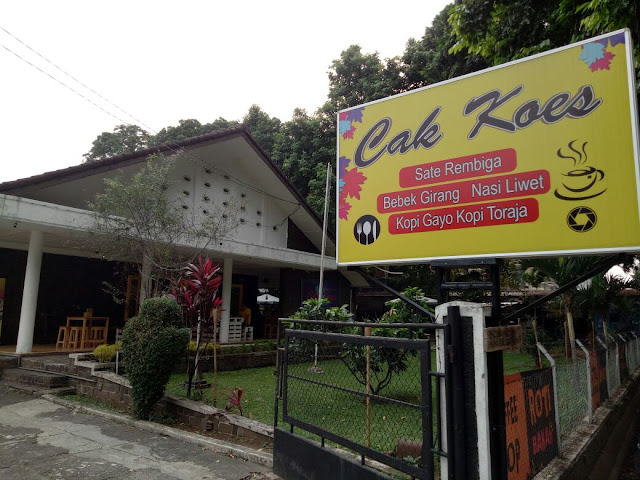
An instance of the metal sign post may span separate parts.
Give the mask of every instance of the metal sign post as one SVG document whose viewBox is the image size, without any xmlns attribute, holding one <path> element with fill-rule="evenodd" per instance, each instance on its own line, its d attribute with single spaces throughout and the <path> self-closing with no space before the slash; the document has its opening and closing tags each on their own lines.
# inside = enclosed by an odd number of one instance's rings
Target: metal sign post
<svg viewBox="0 0 640 480">
<path fill-rule="evenodd" d="M 430 264 L 436 268 L 439 289 L 438 294 L 438 300 L 440 304 L 450 302 L 450 291 L 491 291 L 492 316 L 486 320 L 486 327 L 496 327 L 500 325 L 500 260 L 493 258 L 481 258 L 473 260 L 442 260 L 434 261 Z M 502 351 L 486 352 L 488 375 L 488 409 L 491 428 L 490 434 L 491 444 L 491 464 L 492 478 L 507 480 L 507 467 L 504 407 L 504 380 L 503 357 Z M 488 269 L 489 281 L 466 281 L 462 282 L 454 281 L 450 278 L 450 270 L 454 268 L 468 268 L 475 267 Z"/>
</svg>

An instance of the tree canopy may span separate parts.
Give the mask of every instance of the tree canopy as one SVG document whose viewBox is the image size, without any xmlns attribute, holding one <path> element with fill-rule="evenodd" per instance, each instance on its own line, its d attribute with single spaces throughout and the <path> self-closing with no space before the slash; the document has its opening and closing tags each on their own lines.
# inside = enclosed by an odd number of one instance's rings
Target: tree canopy
<svg viewBox="0 0 640 480">
<path fill-rule="evenodd" d="M 420 39 L 409 38 L 404 52 L 393 58 L 382 59 L 377 52 L 367 54 L 357 45 L 348 46 L 328 67 L 329 88 L 326 101 L 313 113 L 295 108 L 291 120 L 283 121 L 271 116 L 257 105 L 252 105 L 242 120 L 245 127 L 302 194 L 318 214 L 323 213 L 326 164 L 336 158 L 336 115 L 339 110 L 435 83 L 623 27 L 629 27 L 634 38 L 637 73 L 639 64 L 640 0 L 470 0 L 457 0 L 438 13 Z M 139 150 L 148 146 L 170 145 L 181 140 L 231 126 L 240 122 L 219 118 L 210 123 L 202 124 L 196 119 L 180 120 L 178 126 L 168 126 L 153 136 L 136 125 L 119 125 L 111 132 L 105 132 L 98 136 L 85 159 L 89 161 Z"/>
<path fill-rule="evenodd" d="M 636 75 L 638 75 L 640 63 L 639 35 L 640 29 L 640 1 L 636 0 L 531 0 L 457 0 L 449 12 L 448 21 L 456 38 L 456 42 L 449 51 L 454 54 L 465 51 L 482 57 L 492 65 L 496 65 L 619 29 L 629 28 L 633 37 Z"/>
<path fill-rule="evenodd" d="M 90 151 L 84 155 L 86 162 L 107 158 L 144 149 L 149 146 L 149 135 L 147 131 L 135 125 L 126 125 L 122 124 L 115 127 L 113 132 L 103 132 L 94 140 Z"/>
</svg>

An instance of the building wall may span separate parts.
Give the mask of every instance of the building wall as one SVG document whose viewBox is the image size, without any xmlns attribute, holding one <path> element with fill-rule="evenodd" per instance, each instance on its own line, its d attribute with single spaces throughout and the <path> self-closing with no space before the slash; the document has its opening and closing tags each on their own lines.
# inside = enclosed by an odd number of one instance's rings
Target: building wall
<svg viewBox="0 0 640 480">
<path fill-rule="evenodd" d="M 87 308 L 93 308 L 95 316 L 110 316 L 111 341 L 114 335 L 114 328 L 124 325 L 124 305 L 115 302 L 112 295 L 105 291 L 106 285 L 102 282 L 107 282 L 122 293 L 126 292 L 126 277 L 132 266 L 124 264 L 80 257 L 57 255 L 44 253 L 42 262 L 34 336 L 34 344 L 53 344 L 56 340 L 59 326 L 66 322 L 66 316 L 81 316 Z M 4 249 L 0 249 L 0 278 L 6 278 L 4 318 L 0 340 L 1 345 L 16 345 L 19 324 L 27 253 L 23 251 Z"/>
<path fill-rule="evenodd" d="M 280 277 L 280 317 L 289 317 L 299 308 L 304 300 L 308 298 L 316 298 L 319 281 L 319 272 L 312 272 L 290 269 L 282 269 Z M 350 283 L 337 271 L 325 271 L 324 278 L 324 284 L 323 291 L 330 296 L 332 306 L 339 306 L 350 303 Z"/>
<path fill-rule="evenodd" d="M 287 217 L 295 206 L 283 202 L 250 189 L 192 162 L 181 159 L 177 163 L 172 184 L 169 189 L 169 194 L 177 196 L 185 209 L 197 215 L 219 215 L 223 212 L 229 216 L 227 220 L 236 229 L 227 236 L 248 243 L 283 248 L 287 248 Z"/>
<path fill-rule="evenodd" d="M 6 278 L 2 330 L 0 333 L 0 345 L 12 345 L 16 343 L 20 314 L 23 290 L 24 277 L 26 268 L 27 252 L 0 248 L 0 278 Z"/>
</svg>

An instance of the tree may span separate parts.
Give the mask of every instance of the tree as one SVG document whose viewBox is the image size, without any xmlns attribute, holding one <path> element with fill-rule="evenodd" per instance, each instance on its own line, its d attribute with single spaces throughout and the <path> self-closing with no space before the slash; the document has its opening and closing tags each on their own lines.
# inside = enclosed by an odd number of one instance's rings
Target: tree
<svg viewBox="0 0 640 480">
<path fill-rule="evenodd" d="M 635 302 L 621 293 L 626 289 L 637 287 L 638 283 L 635 278 L 630 276 L 624 277 L 618 277 L 608 273 L 604 275 L 597 275 L 593 277 L 586 287 L 579 290 L 577 297 L 577 302 L 587 313 L 588 318 L 593 322 L 598 315 L 604 322 L 609 312 L 630 313 L 633 309 Z"/>
<path fill-rule="evenodd" d="M 150 138 L 149 146 L 161 146 L 166 145 L 172 148 L 178 142 L 184 141 L 184 140 L 227 128 L 236 124 L 236 121 L 228 121 L 221 117 L 211 123 L 202 124 L 196 119 L 179 120 L 179 126 L 170 126 L 162 129 L 155 135 Z"/>
<path fill-rule="evenodd" d="M 408 360 L 416 351 L 392 347 L 371 347 L 370 352 L 370 383 L 371 393 L 376 395 L 389 385 L 394 376 L 405 371 L 408 367 Z M 300 308 L 291 317 L 296 319 L 323 320 L 345 322 L 353 321 L 353 315 L 348 312 L 346 304 L 341 307 L 329 307 L 329 300 L 313 298 L 304 301 Z M 340 359 L 353 376 L 356 381 L 364 386 L 367 384 L 367 350 L 365 345 L 346 343 L 341 346 Z M 380 320 L 381 323 L 419 323 L 429 321 L 425 316 L 402 302 L 390 301 L 385 304 L 389 309 Z M 314 349 L 309 341 L 300 341 L 291 345 L 292 350 L 297 358 L 317 358 L 317 343 Z M 372 328 L 371 335 L 375 336 L 407 339 L 409 331 L 405 328 Z M 402 293 L 426 308 L 426 303 L 423 293 L 419 288 L 408 288 Z M 356 335 L 361 335 L 361 327 L 355 327 L 334 328 L 332 332 Z M 298 325 L 298 329 L 321 329 L 317 326 Z"/>
<path fill-rule="evenodd" d="M 218 293 L 222 279 L 220 275 L 220 267 L 216 265 L 208 258 L 204 260 L 199 256 L 198 262 L 187 265 L 182 272 L 182 276 L 172 289 L 171 296 L 176 299 L 183 312 L 183 317 L 187 326 L 197 328 L 197 339 L 193 362 L 189 367 L 188 376 L 187 397 L 191 396 L 192 381 L 198 370 L 199 356 L 202 350 L 201 343 L 205 333 L 209 333 L 213 339 L 214 357 L 216 356 L 216 334 L 214 313 L 221 305 L 222 300 Z M 215 408 L 217 401 L 217 368 L 214 368 L 214 388 L 213 397 Z M 217 363 L 214 358 L 214 366 L 217 367 Z"/>
<path fill-rule="evenodd" d="M 242 122 L 245 127 L 266 153 L 271 157 L 276 141 L 276 137 L 280 130 L 281 126 L 281 121 L 275 117 L 271 117 L 258 106 L 254 104 L 249 109 Z"/>
<path fill-rule="evenodd" d="M 451 9 L 448 19 L 457 41 L 450 51 L 456 53 L 465 50 L 472 54 L 480 55 L 490 63 L 495 65 L 558 47 L 587 38 L 625 27 L 630 28 L 635 47 L 634 52 L 637 76 L 640 72 L 640 49 L 639 45 L 640 23 L 640 0 L 563 0 L 559 1 L 549 0 L 457 0 L 455 6 Z"/>
<path fill-rule="evenodd" d="M 309 192 L 309 181 L 316 177 L 316 166 L 323 163 L 326 167 L 326 162 L 335 159 L 335 130 L 331 132 L 325 132 L 322 120 L 318 115 L 310 115 L 303 109 L 295 109 L 292 116 L 291 120 L 283 124 L 272 154 L 272 158 L 282 169 L 303 196 L 307 196 Z"/>
<path fill-rule="evenodd" d="M 165 387 L 176 363 L 187 348 L 191 332 L 183 327 L 181 310 L 175 300 L 167 298 L 152 298 L 142 303 L 139 314 L 127 322 L 123 331 L 122 350 L 125 358 L 128 377 L 131 383 L 131 392 L 133 399 L 133 412 L 135 417 L 146 420 L 150 417 L 153 407 L 163 396 Z"/>
<path fill-rule="evenodd" d="M 104 132 L 97 137 L 93 142 L 91 150 L 87 153 L 83 155 L 85 158 L 85 162 L 89 162 L 101 159 L 108 158 L 123 154 L 130 153 L 149 147 L 149 134 L 143 129 L 135 125 L 119 125 L 114 128 L 113 132 Z"/>
<path fill-rule="evenodd" d="M 387 69 L 395 70 L 396 63 L 392 60 L 387 62 L 387 66 L 381 61 L 377 52 L 372 54 L 363 54 L 359 45 L 352 45 L 341 53 L 340 58 L 332 62 L 328 75 L 330 84 L 327 103 L 323 109 L 334 113 L 340 110 L 385 97 L 395 93 L 391 80 L 396 80 L 392 75 L 385 75 Z"/>
<path fill-rule="evenodd" d="M 416 350 L 407 350 L 395 347 L 376 347 L 370 349 L 370 382 L 371 392 L 376 395 L 389 385 L 394 376 L 407 370 L 410 358 L 416 354 Z M 428 317 L 403 301 L 396 299 L 384 303 L 388 309 L 380 319 L 380 323 L 425 323 L 430 321 Z M 354 344 L 345 345 L 345 353 L 341 359 L 358 382 L 364 386 L 367 382 L 367 356 L 366 347 Z M 407 339 L 410 332 L 405 328 L 371 328 L 371 335 L 375 336 Z M 408 287 L 401 293 L 423 307 L 428 308 L 422 289 L 415 287 Z M 358 333 L 354 327 L 350 333 L 354 334 Z"/>
<path fill-rule="evenodd" d="M 402 74 L 404 81 L 403 89 L 408 90 L 432 84 L 480 70 L 489 66 L 485 59 L 478 55 L 461 51 L 454 53 L 448 53 L 456 44 L 455 36 L 448 19 L 451 6 L 446 6 L 434 19 L 431 26 L 426 28 L 424 36 L 419 40 L 409 38 L 402 60 Z"/>
<path fill-rule="evenodd" d="M 319 163 L 315 165 L 315 173 L 308 183 L 308 193 L 306 200 L 311 207 L 323 219 L 326 193 L 327 162 L 323 163 Z M 336 214 L 335 195 L 335 189 L 336 179 L 335 168 L 332 168 L 328 195 L 329 195 L 328 212 L 327 222 L 330 229 L 335 223 Z"/>
<path fill-rule="evenodd" d="M 601 257 L 577 257 L 564 257 L 542 258 L 529 259 L 525 264 L 528 266 L 524 272 L 524 280 L 532 286 L 537 286 L 545 279 L 553 281 L 560 287 L 567 284 L 592 270 L 601 259 Z M 567 325 L 569 332 L 572 354 L 575 358 L 575 342 L 576 338 L 574 326 L 574 311 L 575 307 L 574 302 L 578 292 L 577 287 L 565 292 L 560 295 L 566 317 Z"/>
<path fill-rule="evenodd" d="M 215 205 L 206 213 L 184 208 L 179 198 L 169 194 L 172 183 L 174 158 L 151 155 L 140 170 L 126 180 L 122 174 L 104 180 L 105 186 L 104 192 L 97 195 L 90 207 L 94 214 L 92 231 L 105 255 L 117 259 L 125 259 L 137 262 L 141 277 L 141 300 L 158 293 L 162 281 L 178 274 L 184 265 L 190 262 L 215 239 L 233 231 L 237 225 L 238 208 L 234 205 Z"/>
<path fill-rule="evenodd" d="M 579 29 L 579 18 L 571 8 L 565 8 L 565 14 L 561 19 L 555 14 L 559 2 L 552 0 L 516 0 L 512 1 L 498 0 L 491 1 L 477 0 L 458 0 L 450 12 L 448 20 L 455 34 L 457 42 L 451 49 L 452 54 L 466 49 L 470 53 L 482 56 L 491 64 L 495 65 L 564 45 L 570 42 L 574 32 Z M 566 6 L 570 2 L 564 2 Z"/>
</svg>

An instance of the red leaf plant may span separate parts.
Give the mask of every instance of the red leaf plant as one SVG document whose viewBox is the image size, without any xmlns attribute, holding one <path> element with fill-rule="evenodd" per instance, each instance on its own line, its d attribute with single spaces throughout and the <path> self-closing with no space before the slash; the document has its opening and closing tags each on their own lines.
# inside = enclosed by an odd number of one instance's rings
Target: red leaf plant
<svg viewBox="0 0 640 480">
<path fill-rule="evenodd" d="M 243 390 L 238 387 L 231 389 L 230 387 L 226 387 L 224 391 L 228 393 L 227 397 L 228 401 L 227 407 L 226 405 L 225 410 L 230 412 L 233 407 L 237 408 L 241 416 L 243 416 L 243 410 L 241 401 L 243 396 Z"/>
<path fill-rule="evenodd" d="M 219 293 L 222 278 L 220 274 L 221 269 L 220 265 L 214 265 L 211 259 L 198 257 L 198 262 L 189 264 L 183 268 L 181 277 L 173 287 L 170 294 L 178 303 L 182 307 L 185 324 L 189 327 L 196 327 L 199 334 L 197 338 L 196 351 L 192 364 L 189 365 L 187 395 L 190 396 L 193 377 L 196 370 L 199 354 L 201 349 L 202 333 L 213 330 L 213 312 L 219 308 L 222 302 Z"/>
</svg>

